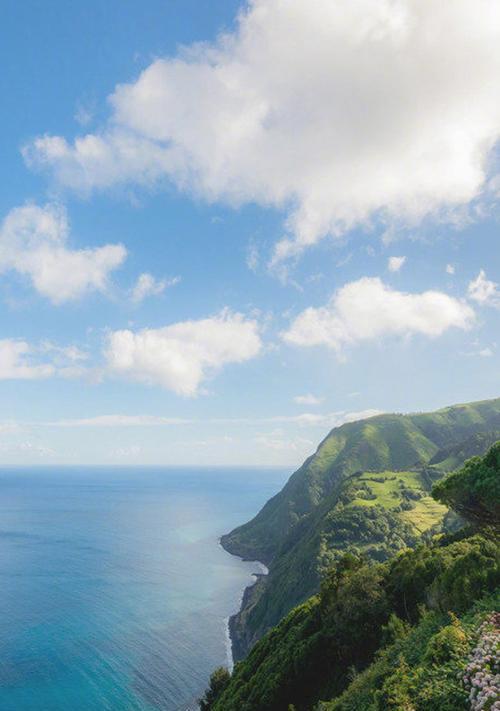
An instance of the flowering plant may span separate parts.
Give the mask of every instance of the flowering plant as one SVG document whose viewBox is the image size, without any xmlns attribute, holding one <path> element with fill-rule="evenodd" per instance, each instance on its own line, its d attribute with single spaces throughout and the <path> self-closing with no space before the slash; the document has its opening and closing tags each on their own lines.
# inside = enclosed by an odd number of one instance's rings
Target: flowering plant
<svg viewBox="0 0 500 711">
<path fill-rule="evenodd" d="M 500 613 L 494 612 L 480 626 L 478 630 L 479 634 L 478 644 L 472 653 L 465 670 L 463 681 L 469 693 L 471 711 L 481 711 L 500 710 Z"/>
</svg>

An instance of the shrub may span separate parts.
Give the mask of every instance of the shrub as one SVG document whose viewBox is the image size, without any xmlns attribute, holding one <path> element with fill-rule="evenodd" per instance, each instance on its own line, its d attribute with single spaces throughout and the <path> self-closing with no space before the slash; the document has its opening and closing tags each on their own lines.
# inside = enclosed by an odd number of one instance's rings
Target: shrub
<svg viewBox="0 0 500 711">
<path fill-rule="evenodd" d="M 439 665 L 444 664 L 462 657 L 467 653 L 469 646 L 469 642 L 468 637 L 457 618 L 453 615 L 453 620 L 451 624 L 445 627 L 432 638 L 429 642 L 424 656 L 424 660 L 433 664 Z"/>
<path fill-rule="evenodd" d="M 210 711 L 218 700 L 229 683 L 231 677 L 229 671 L 224 667 L 218 667 L 212 674 L 210 678 L 209 686 L 199 704 L 200 711 Z"/>
<path fill-rule="evenodd" d="M 491 526 L 498 531 L 500 527 L 500 441 L 491 447 L 484 457 L 474 457 L 468 460 L 463 467 L 436 484 L 431 492 L 435 499 L 447 505 L 474 525 L 482 527 Z"/>
</svg>

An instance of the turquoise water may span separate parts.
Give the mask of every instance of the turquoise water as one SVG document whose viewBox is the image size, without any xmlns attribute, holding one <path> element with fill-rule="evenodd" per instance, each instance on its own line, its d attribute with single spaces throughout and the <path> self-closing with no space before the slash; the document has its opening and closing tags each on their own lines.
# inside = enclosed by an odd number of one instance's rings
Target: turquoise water
<svg viewBox="0 0 500 711">
<path fill-rule="evenodd" d="M 252 516 L 283 484 L 288 473 L 282 470 L 107 468 L 79 469 L 0 470 L 0 711 L 172 711 L 193 708 L 214 666 L 227 663 L 226 617 L 237 609 L 242 591 L 259 567 L 230 556 L 218 546 L 218 536 Z"/>
</svg>

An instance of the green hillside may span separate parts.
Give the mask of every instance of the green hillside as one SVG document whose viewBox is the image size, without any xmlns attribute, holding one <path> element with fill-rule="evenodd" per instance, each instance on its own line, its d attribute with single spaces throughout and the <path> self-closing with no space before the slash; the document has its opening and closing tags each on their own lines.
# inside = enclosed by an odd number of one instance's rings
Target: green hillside
<svg viewBox="0 0 500 711">
<path fill-rule="evenodd" d="M 236 664 L 233 675 L 218 669 L 202 704 L 203 711 L 458 711 L 473 708 L 489 710 L 500 706 L 500 547 L 497 540 L 500 523 L 500 440 L 482 457 L 473 457 L 461 468 L 433 486 L 432 496 L 464 514 L 465 527 L 452 534 L 442 534 L 392 556 L 385 563 L 367 559 L 366 551 L 344 552 L 324 571 L 319 592 L 292 610 L 252 648 L 246 659 Z M 354 499 L 344 505 L 344 510 L 391 511 L 397 480 L 385 471 L 382 476 L 365 475 L 354 477 Z M 403 478 L 412 491 L 423 491 L 423 481 L 416 469 Z M 381 501 L 377 504 L 360 504 L 370 500 L 374 492 Z"/>
<path fill-rule="evenodd" d="M 375 661 L 364 671 L 356 676 L 344 692 L 335 701 L 318 703 L 317 711 L 402 711 L 409 708 L 418 711 L 457 711 L 470 708 L 469 697 L 474 675 L 478 672 L 497 674 L 500 670 L 500 629 L 499 624 L 500 594 L 498 590 L 490 595 L 486 595 L 476 603 L 470 611 L 460 616 L 432 611 L 424 613 L 420 622 L 412 629 L 399 625 L 394 641 L 379 652 Z M 498 699 L 498 686 L 497 692 L 483 708 L 488 711 Z M 468 672 L 467 668 L 470 663 L 478 664 L 478 668 Z M 497 659 L 491 664 L 489 653 Z"/>
<path fill-rule="evenodd" d="M 429 496 L 433 483 L 467 459 L 470 455 L 484 452 L 490 443 L 500 436 L 500 399 L 450 407 L 432 413 L 405 415 L 381 415 L 335 428 L 323 441 L 316 451 L 290 479 L 281 492 L 271 499 L 253 520 L 222 537 L 222 544 L 230 553 L 265 562 L 270 570 L 268 577 L 259 579 L 253 589 L 247 592 L 242 609 L 230 622 L 235 658 L 242 658 L 257 640 L 293 607 L 317 592 L 322 573 L 345 552 L 351 550 L 377 561 L 384 561 L 396 552 L 441 529 L 447 510 Z"/>
<path fill-rule="evenodd" d="M 432 691 L 439 698 L 439 690 L 429 690 L 425 704 L 406 706 L 381 702 L 377 705 L 363 705 L 359 700 L 373 697 L 375 693 L 396 670 L 398 665 L 412 665 L 437 645 L 439 639 L 431 643 L 433 637 L 453 624 L 452 614 L 463 616 L 472 611 L 471 623 L 477 627 L 476 606 L 482 599 L 484 608 L 495 610 L 500 600 L 490 597 L 500 584 L 500 562 L 498 546 L 492 541 L 476 536 L 466 539 L 417 548 L 393 559 L 390 563 L 362 565 L 356 559 L 344 561 L 325 580 L 320 593 L 294 609 L 256 644 L 246 659 L 238 664 L 217 701 L 212 707 L 216 711 L 287 711 L 291 703 L 297 711 L 310 711 L 321 701 L 330 701 L 322 708 L 361 711 L 395 709 L 418 709 L 424 711 L 456 711 L 467 708 L 466 704 L 445 705 L 442 698 L 431 704 Z M 457 670 L 464 668 L 474 640 L 460 648 L 461 657 L 453 677 L 453 702 L 466 699 L 465 689 L 457 684 Z M 406 645 L 384 650 L 384 658 L 377 658 L 375 669 L 369 667 L 377 651 L 398 636 L 407 640 Z M 365 675 L 356 675 L 367 667 Z"/>
<path fill-rule="evenodd" d="M 498 431 L 479 432 L 456 444 L 440 449 L 438 453 L 430 460 L 429 464 L 435 468 L 446 472 L 451 471 L 461 466 L 464 461 L 474 456 L 481 456 L 498 438 Z"/>
</svg>

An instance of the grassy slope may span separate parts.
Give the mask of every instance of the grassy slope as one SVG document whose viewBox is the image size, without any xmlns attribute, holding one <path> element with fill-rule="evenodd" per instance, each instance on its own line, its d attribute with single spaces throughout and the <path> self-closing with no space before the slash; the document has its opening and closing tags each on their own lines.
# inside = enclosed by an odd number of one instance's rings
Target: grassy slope
<svg viewBox="0 0 500 711">
<path fill-rule="evenodd" d="M 452 471 L 460 467 L 464 461 L 474 456 L 482 455 L 498 438 L 497 430 L 487 432 L 474 434 L 458 444 L 442 448 L 429 462 L 431 466 L 444 472 Z"/>
<path fill-rule="evenodd" d="M 283 489 L 265 505 L 255 518 L 223 537 L 222 544 L 232 553 L 261 560 L 268 564 L 280 548 L 288 533 L 298 520 L 312 511 L 342 478 L 361 470 L 379 471 L 404 469 L 431 460 L 441 448 L 453 446 L 478 432 L 500 429 L 500 398 L 493 400 L 449 407 L 436 412 L 412 415 L 382 415 L 356 422 L 346 424 L 332 430 L 319 446 L 317 450 L 290 479 Z"/>
<path fill-rule="evenodd" d="M 492 437 L 500 436 L 500 399 L 446 408 L 435 413 L 410 415 L 384 415 L 344 425 L 333 430 L 320 445 L 317 451 L 290 479 L 282 491 L 270 500 L 253 520 L 223 537 L 222 543 L 228 551 L 246 558 L 260 559 L 270 566 L 269 578 L 259 580 L 242 610 L 231 622 L 235 656 L 240 659 L 262 634 L 292 608 L 317 590 L 322 569 L 333 563 L 340 552 L 354 546 L 375 560 L 384 560 L 399 549 L 415 543 L 422 534 L 440 525 L 445 509 L 428 496 L 432 482 L 478 451 L 485 451 Z"/>
</svg>

